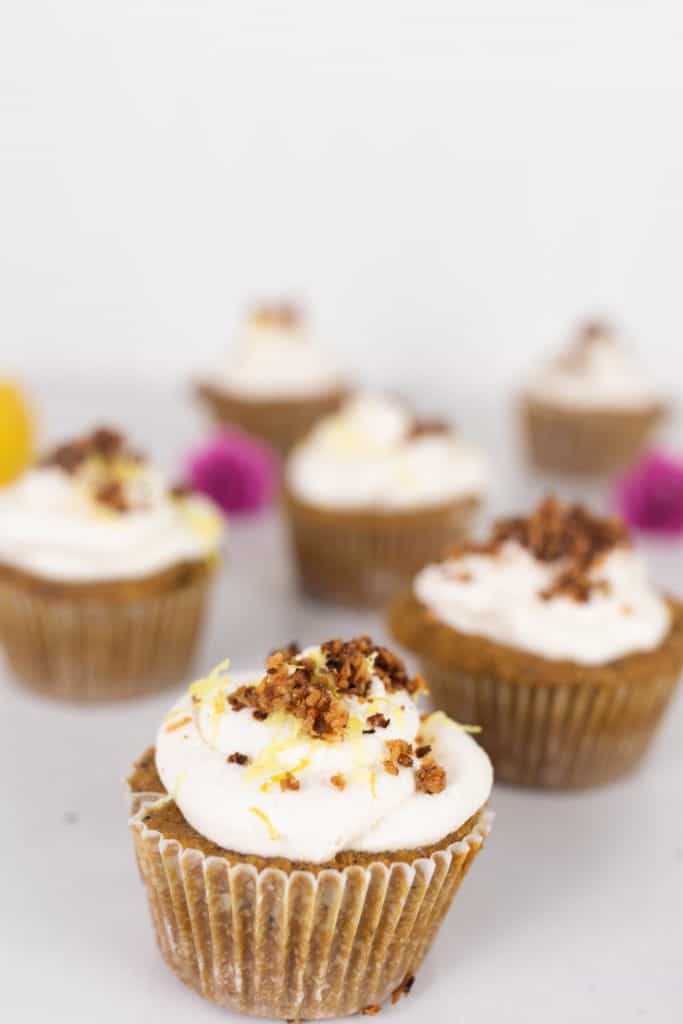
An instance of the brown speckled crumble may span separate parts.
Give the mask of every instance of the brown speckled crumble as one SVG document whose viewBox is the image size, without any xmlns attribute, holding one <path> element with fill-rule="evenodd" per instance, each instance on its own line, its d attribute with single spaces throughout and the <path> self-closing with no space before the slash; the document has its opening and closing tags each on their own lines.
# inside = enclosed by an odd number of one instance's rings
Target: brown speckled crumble
<svg viewBox="0 0 683 1024">
<path fill-rule="evenodd" d="M 425 764 L 416 771 L 416 788 L 418 792 L 424 792 L 431 795 L 441 793 L 446 787 L 447 778 L 445 768 L 435 764 L 428 765 Z"/>
<path fill-rule="evenodd" d="M 281 711 L 293 715 L 303 723 L 304 730 L 314 738 L 334 741 L 340 739 L 348 723 L 349 713 L 345 697 L 355 697 L 362 700 L 368 697 L 373 675 L 379 676 L 390 693 L 404 688 L 412 695 L 425 687 L 421 677 L 408 675 L 402 660 L 385 648 L 374 645 L 369 637 L 360 637 L 351 641 L 331 640 L 321 645 L 322 661 L 296 653 L 291 646 L 274 652 L 268 657 L 266 674 L 258 683 L 242 686 L 229 695 L 228 700 L 234 712 L 250 707 L 254 716 L 263 721 L 273 711 Z M 381 728 L 384 716 L 370 716 L 376 718 Z"/>
<path fill-rule="evenodd" d="M 563 561 L 557 577 L 541 595 L 546 601 L 558 596 L 565 596 L 581 602 L 586 602 L 594 591 L 606 589 L 606 581 L 593 579 L 589 575 L 614 548 L 631 546 L 625 526 L 619 519 L 598 517 L 581 505 L 566 505 L 551 495 L 543 499 L 529 517 L 518 516 L 500 520 L 495 524 L 490 539 L 483 544 L 465 543 L 449 549 L 445 557 L 457 558 L 467 554 L 496 554 L 507 541 L 515 541 L 530 552 L 538 561 L 549 562 Z"/>
<path fill-rule="evenodd" d="M 248 755 L 238 752 L 233 752 L 228 756 L 227 761 L 229 763 L 234 763 L 240 766 L 244 766 L 250 764 L 251 760 Z"/>
</svg>

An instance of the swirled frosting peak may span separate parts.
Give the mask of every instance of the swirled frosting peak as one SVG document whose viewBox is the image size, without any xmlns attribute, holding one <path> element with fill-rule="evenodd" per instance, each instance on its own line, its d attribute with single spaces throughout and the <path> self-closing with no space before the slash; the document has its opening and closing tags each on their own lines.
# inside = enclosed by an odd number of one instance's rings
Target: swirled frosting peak
<svg viewBox="0 0 683 1024">
<path fill-rule="evenodd" d="M 614 329 L 607 322 L 592 320 L 582 326 L 567 349 L 540 370 L 528 385 L 527 392 L 540 401 L 549 401 L 572 407 L 600 409 L 636 409 L 661 404 L 662 396 L 647 379 Z"/>
<path fill-rule="evenodd" d="M 487 756 L 464 730 L 440 714 L 421 717 L 415 701 L 422 687 L 421 678 L 409 676 L 399 658 L 364 637 L 349 642 L 333 641 L 299 652 L 293 645 L 269 656 L 265 671 L 231 678 L 226 663 L 192 685 L 160 727 L 155 758 L 161 779 L 189 823 L 202 835 L 229 850 L 314 863 L 326 862 L 343 850 L 377 852 L 411 848 L 436 842 L 454 831 L 486 803 L 493 778 Z"/>
<path fill-rule="evenodd" d="M 432 505 L 462 498 L 479 497 L 486 488 L 488 476 L 485 461 L 479 450 L 465 442 L 443 421 L 417 419 L 403 401 L 381 393 L 359 393 L 345 403 L 339 412 L 323 419 L 289 457 L 286 470 L 288 484 L 294 495 L 315 505 L 354 508 L 394 508 Z"/>
<path fill-rule="evenodd" d="M 337 390 L 342 384 L 338 369 L 329 353 L 313 336 L 301 310 L 290 303 L 272 303 L 258 305 L 250 314 L 240 330 L 235 348 L 226 364 L 214 380 L 224 391 L 254 399 L 282 399 L 318 396 Z"/>
<path fill-rule="evenodd" d="M 137 578 L 166 569 L 177 563 L 204 559 L 218 552 L 223 534 L 222 518 L 210 500 L 168 487 L 164 476 L 117 431 L 103 427 L 51 450 L 12 486 L 0 492 L 0 562 L 41 577 L 76 582 Z"/>
<path fill-rule="evenodd" d="M 443 562 L 425 567 L 414 580 L 414 593 L 438 620 L 463 633 L 481 636 L 552 660 L 569 660 L 580 664 L 595 665 L 658 646 L 670 628 L 670 612 L 667 603 L 649 583 L 644 566 L 632 548 L 626 530 L 619 521 L 597 517 L 579 505 L 567 506 L 552 497 L 544 499 L 529 517 L 519 516 L 497 522 L 487 543 L 462 545 L 452 550 Z"/>
</svg>

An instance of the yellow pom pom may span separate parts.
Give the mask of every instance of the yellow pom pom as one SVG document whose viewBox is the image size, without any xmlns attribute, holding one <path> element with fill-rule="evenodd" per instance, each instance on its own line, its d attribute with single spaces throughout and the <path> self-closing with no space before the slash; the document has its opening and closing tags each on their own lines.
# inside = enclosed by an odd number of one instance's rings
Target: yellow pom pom
<svg viewBox="0 0 683 1024">
<path fill-rule="evenodd" d="M 20 390 L 9 382 L 0 380 L 0 485 L 6 484 L 18 476 L 27 466 L 31 460 L 33 449 L 33 425 L 28 406 Z"/>
</svg>

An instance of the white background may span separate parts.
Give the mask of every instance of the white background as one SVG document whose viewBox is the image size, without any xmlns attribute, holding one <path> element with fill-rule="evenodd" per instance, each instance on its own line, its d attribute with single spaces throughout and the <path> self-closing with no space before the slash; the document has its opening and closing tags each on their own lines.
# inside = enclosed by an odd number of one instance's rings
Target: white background
<svg viewBox="0 0 683 1024">
<path fill-rule="evenodd" d="M 321 330 L 350 365 L 368 377 L 434 389 L 445 401 L 514 380 L 585 311 L 604 308 L 626 325 L 646 351 L 654 372 L 666 377 L 683 335 L 680 276 L 683 229 L 683 134 L 679 129 L 683 95 L 683 17 L 678 4 L 567 0 L 376 1 L 274 0 L 22 0 L 0 8 L 0 354 L 3 365 L 109 366 L 183 372 L 223 351 L 245 299 L 268 292 L 291 292 L 311 301 Z"/>
<path fill-rule="evenodd" d="M 45 433 L 56 439 L 102 417 L 121 423 L 173 469 L 202 423 L 184 396 L 192 371 L 223 351 L 244 301 L 265 292 L 292 292 L 312 302 L 321 330 L 360 377 L 405 387 L 422 402 L 453 413 L 496 459 L 492 511 L 521 507 L 546 485 L 520 471 L 500 398 L 574 318 L 595 307 L 612 313 L 630 328 L 653 372 L 677 392 L 683 315 L 679 297 L 683 230 L 682 21 L 677 5 L 591 2 L 327 3 L 24 0 L 0 6 L 0 367 L 26 373 Z M 481 1024 L 680 1024 L 683 1002 L 683 706 L 678 698 L 641 773 L 606 789 L 575 795 L 546 795 L 496 786 L 497 830 L 467 881 L 410 998 L 386 1013 L 387 1021 Z M 30 697 L 0 672 L 0 874 L 0 1006 L 15 1024 L 228 1020 L 170 977 L 155 950 L 125 824 L 120 782 L 130 761 L 151 739 L 171 695 L 109 709 L 55 706 Z M 199 661 L 203 669 L 229 653 L 242 669 L 282 640 L 312 641 L 361 629 L 382 636 L 382 620 L 304 604 L 296 598 L 278 524 L 273 520 L 232 530 L 232 548 Z M 682 593 L 683 550 L 670 546 L 649 551 L 658 582 Z"/>
</svg>

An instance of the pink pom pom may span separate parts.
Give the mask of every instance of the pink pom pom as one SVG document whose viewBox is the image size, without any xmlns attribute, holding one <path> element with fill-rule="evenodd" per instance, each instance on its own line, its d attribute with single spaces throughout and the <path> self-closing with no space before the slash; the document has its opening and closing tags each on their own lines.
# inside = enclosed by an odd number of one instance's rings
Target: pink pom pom
<svg viewBox="0 0 683 1024">
<path fill-rule="evenodd" d="M 186 477 L 192 489 L 208 496 L 228 515 L 247 515 L 255 513 L 269 505 L 276 491 L 278 475 L 278 464 L 274 455 L 268 447 L 248 435 L 235 430 L 221 431 L 191 453 L 189 457 Z"/>
<path fill-rule="evenodd" d="M 614 491 L 615 504 L 624 521 L 633 528 L 654 534 L 660 534 L 672 536 L 683 532 L 683 462 L 658 452 L 650 452 L 616 483 Z"/>
</svg>

